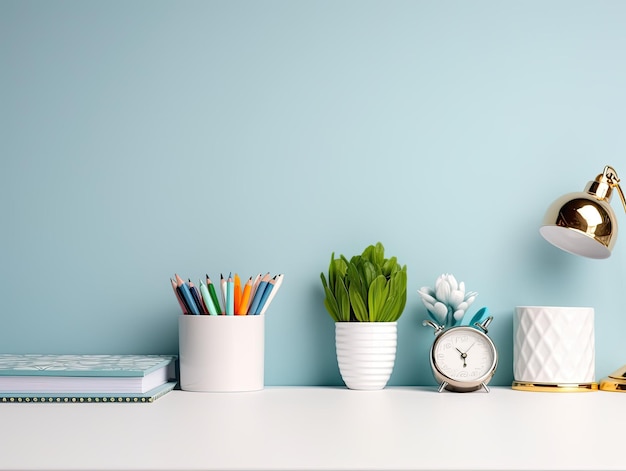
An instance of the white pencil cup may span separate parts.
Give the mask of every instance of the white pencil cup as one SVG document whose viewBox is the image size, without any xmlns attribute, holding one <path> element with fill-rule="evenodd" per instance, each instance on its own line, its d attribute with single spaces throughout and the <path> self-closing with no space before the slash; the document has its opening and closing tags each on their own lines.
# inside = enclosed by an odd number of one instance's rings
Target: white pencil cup
<svg viewBox="0 0 626 471">
<path fill-rule="evenodd" d="M 264 315 L 236 316 L 216 315 L 180 315 L 179 320 L 179 340 L 180 384 L 182 390 L 200 392 L 240 392 L 261 390 L 264 386 Z"/>
<path fill-rule="evenodd" d="M 565 392 L 596 390 L 595 372 L 594 309 L 589 307 L 558 307 L 536 306 L 518 306 L 514 315 L 514 355 L 513 359 L 514 381 L 513 388 L 521 390 Z"/>
</svg>

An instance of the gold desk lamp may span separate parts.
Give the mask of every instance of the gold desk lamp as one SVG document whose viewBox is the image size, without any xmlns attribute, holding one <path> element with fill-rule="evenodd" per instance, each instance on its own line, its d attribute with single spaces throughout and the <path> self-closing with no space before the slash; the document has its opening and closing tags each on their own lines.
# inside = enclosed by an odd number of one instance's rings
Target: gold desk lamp
<svg viewBox="0 0 626 471">
<path fill-rule="evenodd" d="M 613 189 L 617 189 L 626 212 L 626 200 L 623 192 L 619 184 L 619 179 L 615 170 L 609 166 L 605 166 L 603 173 L 597 176 L 595 180 L 588 183 L 584 191 L 567 194 L 557 199 L 548 209 L 544 217 L 540 233 L 548 242 L 565 251 L 574 254 L 596 259 L 603 259 L 609 257 L 617 239 L 618 229 L 616 216 L 610 204 Z M 599 386 L 601 390 L 626 392 L 626 365 L 602 380 Z"/>
</svg>

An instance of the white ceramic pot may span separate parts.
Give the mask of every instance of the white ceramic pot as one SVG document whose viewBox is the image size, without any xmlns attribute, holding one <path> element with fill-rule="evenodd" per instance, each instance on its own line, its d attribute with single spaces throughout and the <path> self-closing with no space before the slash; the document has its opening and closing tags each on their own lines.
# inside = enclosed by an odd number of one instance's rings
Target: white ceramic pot
<svg viewBox="0 0 626 471">
<path fill-rule="evenodd" d="M 397 342 L 397 322 L 336 322 L 336 350 L 339 369 L 344 382 L 348 388 L 358 390 L 379 390 L 385 387 L 391 375 L 395 363 Z"/>
<path fill-rule="evenodd" d="M 583 384 L 595 382 L 594 308 L 588 307 L 517 306 L 514 318 L 514 379 L 519 382 L 550 384 Z"/>
</svg>

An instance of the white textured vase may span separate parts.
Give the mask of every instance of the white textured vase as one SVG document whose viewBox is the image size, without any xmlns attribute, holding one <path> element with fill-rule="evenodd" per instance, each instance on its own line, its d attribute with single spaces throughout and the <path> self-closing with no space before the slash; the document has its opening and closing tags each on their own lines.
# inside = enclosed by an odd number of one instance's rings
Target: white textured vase
<svg viewBox="0 0 626 471">
<path fill-rule="evenodd" d="M 514 377 L 516 381 L 534 383 L 554 384 L 561 383 L 594 383 L 595 376 L 594 309 L 587 307 L 518 306 L 514 318 Z"/>
<path fill-rule="evenodd" d="M 379 390 L 385 387 L 391 375 L 395 363 L 397 343 L 397 322 L 336 322 L 336 350 L 339 369 L 344 382 L 348 388 L 358 390 Z"/>
</svg>

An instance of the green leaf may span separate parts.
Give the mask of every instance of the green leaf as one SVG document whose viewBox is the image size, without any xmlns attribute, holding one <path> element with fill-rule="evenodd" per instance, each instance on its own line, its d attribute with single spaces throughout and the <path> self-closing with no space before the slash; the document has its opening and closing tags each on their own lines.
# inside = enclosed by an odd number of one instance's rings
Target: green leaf
<svg viewBox="0 0 626 471">
<path fill-rule="evenodd" d="M 369 288 L 368 295 L 369 320 L 373 322 L 380 320 L 378 318 L 380 312 L 381 312 L 389 293 L 389 287 L 386 278 L 381 274 L 374 279 Z"/>
<path fill-rule="evenodd" d="M 362 322 L 368 322 L 369 318 L 366 306 L 363 298 L 358 290 L 352 286 L 350 286 L 349 291 L 349 295 L 351 304 L 357 321 Z"/>
<path fill-rule="evenodd" d="M 331 255 L 331 259 L 329 263 L 328 276 L 329 286 L 330 284 L 331 289 L 334 287 L 336 278 L 336 272 L 337 270 L 335 266 L 334 259 L 334 251 Z"/>
<path fill-rule="evenodd" d="M 357 265 L 352 259 L 347 265 L 346 274 L 347 281 L 349 286 L 353 286 L 358 289 L 362 292 L 363 290 L 363 281 Z"/>
<path fill-rule="evenodd" d="M 365 260 L 361 266 L 361 270 L 364 281 L 365 291 L 369 291 L 369 289 L 374 279 L 382 273 L 379 268 L 369 261 Z"/>
<path fill-rule="evenodd" d="M 342 278 L 338 278 L 335 288 L 335 295 L 337 302 L 339 313 L 338 317 L 342 321 L 346 321 L 346 322 L 350 320 L 350 301 L 347 288 Z"/>
<path fill-rule="evenodd" d="M 323 272 L 319 274 L 324 288 L 327 288 L 328 286 L 328 284 L 325 276 Z"/>
<path fill-rule="evenodd" d="M 399 266 L 397 262 L 397 257 L 393 257 L 385 261 L 382 267 L 382 272 L 385 276 L 389 278 L 392 274 L 398 270 L 399 270 Z"/>
<path fill-rule="evenodd" d="M 358 255 L 356 255 L 352 257 L 351 258 L 349 262 L 349 263 L 355 265 L 355 266 L 359 265 L 362 257 Z M 346 258 L 342 256 L 346 262 L 347 262 L 347 260 Z"/>
<path fill-rule="evenodd" d="M 384 248 L 382 244 L 383 243 L 377 242 L 372 251 L 371 262 L 378 266 L 382 266 L 384 262 Z"/>
<path fill-rule="evenodd" d="M 406 305 L 406 301 L 407 295 L 406 291 L 407 279 L 406 266 L 400 271 L 395 272 L 389 281 L 389 296 L 382 310 L 382 313 L 380 317 L 387 319 L 386 322 L 395 321 L 400 317 Z"/>
<path fill-rule="evenodd" d="M 338 322 L 340 318 L 339 309 L 337 302 L 329 288 L 326 287 L 325 290 L 326 295 L 324 300 L 324 304 L 328 312 L 333 319 Z"/>
<path fill-rule="evenodd" d="M 334 252 L 329 267 L 329 284 L 332 289 L 336 284 L 336 280 L 339 278 L 344 278 L 346 273 L 347 267 L 345 262 L 342 258 L 334 259 Z"/>
<path fill-rule="evenodd" d="M 365 260 L 371 260 L 373 256 L 374 245 L 368 245 L 363 251 L 360 257 Z"/>
<path fill-rule="evenodd" d="M 397 320 L 400 316 L 402 312 L 401 306 L 403 301 L 398 297 L 389 297 L 386 301 L 381 311 L 379 318 L 379 322 L 393 322 Z"/>
<path fill-rule="evenodd" d="M 335 321 L 337 321 L 339 317 L 339 308 L 336 300 L 331 289 L 328 284 L 324 273 L 321 273 L 320 275 L 324 290 L 325 294 L 324 304 L 328 312 Z"/>
<path fill-rule="evenodd" d="M 392 274 L 390 278 L 390 295 L 397 295 L 403 292 L 406 292 L 407 286 L 407 278 L 406 265 L 403 269 Z"/>
</svg>

